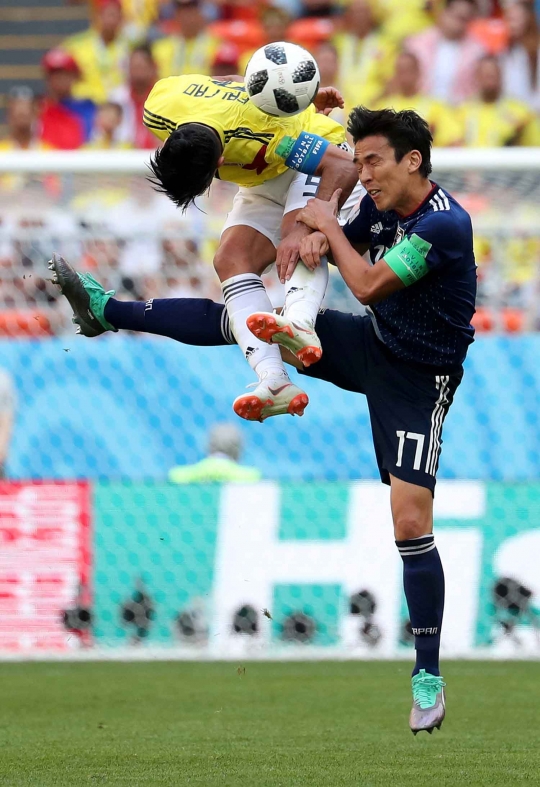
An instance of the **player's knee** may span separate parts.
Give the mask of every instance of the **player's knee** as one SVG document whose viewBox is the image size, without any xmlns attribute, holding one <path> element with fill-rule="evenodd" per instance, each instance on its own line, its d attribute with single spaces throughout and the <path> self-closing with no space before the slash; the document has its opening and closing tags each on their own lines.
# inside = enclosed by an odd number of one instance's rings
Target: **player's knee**
<svg viewBox="0 0 540 787">
<path fill-rule="evenodd" d="M 432 529 L 432 524 L 429 518 L 425 516 L 421 510 L 415 509 L 394 513 L 394 529 L 395 539 L 399 541 L 413 539 L 431 533 Z"/>
<path fill-rule="evenodd" d="M 218 248 L 213 260 L 214 268 L 221 282 L 233 276 L 251 272 L 252 262 L 239 253 L 232 253 L 232 250 L 226 246 Z"/>
<path fill-rule="evenodd" d="M 228 277 L 231 264 L 231 256 L 227 251 L 219 247 L 213 259 L 214 268 L 220 279 L 223 280 Z"/>
</svg>

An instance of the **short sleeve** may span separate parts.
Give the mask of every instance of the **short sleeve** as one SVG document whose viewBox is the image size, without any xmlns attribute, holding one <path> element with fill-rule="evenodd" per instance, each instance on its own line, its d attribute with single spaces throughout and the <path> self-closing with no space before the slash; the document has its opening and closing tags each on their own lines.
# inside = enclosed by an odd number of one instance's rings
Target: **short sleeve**
<svg viewBox="0 0 540 787">
<path fill-rule="evenodd" d="M 373 202 L 369 196 L 364 194 L 357 209 L 353 211 L 347 222 L 342 228 L 345 235 L 351 244 L 359 244 L 370 243 L 371 237 L 370 229 L 371 227 L 371 211 L 373 206 Z"/>
<path fill-rule="evenodd" d="M 467 228 L 460 222 L 456 221 L 451 212 L 442 211 L 427 214 L 418 221 L 414 228 L 414 235 L 421 239 L 424 251 L 426 263 L 430 271 L 448 262 L 463 257 L 464 234 Z"/>
</svg>

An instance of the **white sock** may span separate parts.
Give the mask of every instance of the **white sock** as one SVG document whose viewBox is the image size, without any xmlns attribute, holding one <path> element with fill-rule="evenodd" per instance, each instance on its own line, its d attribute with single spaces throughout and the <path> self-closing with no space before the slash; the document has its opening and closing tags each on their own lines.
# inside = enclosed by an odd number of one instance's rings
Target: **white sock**
<svg viewBox="0 0 540 787">
<path fill-rule="evenodd" d="M 273 308 L 260 276 L 249 273 L 234 276 L 222 282 L 223 295 L 233 333 L 237 342 L 251 367 L 260 378 L 264 375 L 268 374 L 272 376 L 284 376 L 288 379 L 281 357 L 279 347 L 262 342 L 253 335 L 246 325 L 247 318 L 255 312 L 272 312 Z"/>
<path fill-rule="evenodd" d="M 309 270 L 300 260 L 294 272 L 285 286 L 286 291 L 284 314 L 288 319 L 303 323 L 308 323 L 310 327 L 314 327 L 317 315 L 326 291 L 329 276 L 328 269 L 328 262 L 326 257 L 322 257 L 320 265 L 313 271 Z"/>
</svg>

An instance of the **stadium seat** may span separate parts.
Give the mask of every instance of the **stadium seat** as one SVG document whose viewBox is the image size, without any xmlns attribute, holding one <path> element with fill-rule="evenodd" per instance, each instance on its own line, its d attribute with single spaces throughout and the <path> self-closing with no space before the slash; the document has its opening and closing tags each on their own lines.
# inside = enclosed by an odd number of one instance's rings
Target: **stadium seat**
<svg viewBox="0 0 540 787">
<path fill-rule="evenodd" d="M 14 311 L 0 311 L 0 336 L 14 338 L 41 338 L 54 335 L 49 319 L 41 310 Z"/>
<path fill-rule="evenodd" d="M 232 20 L 217 22 L 209 26 L 208 32 L 217 38 L 229 41 L 235 44 L 242 53 L 256 49 L 264 44 L 264 37 L 262 28 L 259 22 L 255 20 Z"/>
<path fill-rule="evenodd" d="M 303 46 L 309 50 L 317 47 L 320 43 L 329 39 L 334 34 L 334 24 L 330 19 L 320 18 L 307 18 L 297 20 L 291 24 L 288 30 L 289 40 L 299 44 Z"/>
</svg>

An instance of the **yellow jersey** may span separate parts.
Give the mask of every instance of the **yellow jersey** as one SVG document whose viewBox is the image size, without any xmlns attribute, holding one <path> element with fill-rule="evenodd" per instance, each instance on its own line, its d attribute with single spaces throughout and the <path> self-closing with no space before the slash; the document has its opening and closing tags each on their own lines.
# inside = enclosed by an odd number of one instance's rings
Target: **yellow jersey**
<svg viewBox="0 0 540 787">
<path fill-rule="evenodd" d="M 347 112 L 359 105 L 371 106 L 376 99 L 380 96 L 393 73 L 397 50 L 392 41 L 378 33 L 374 32 L 362 40 L 350 33 L 338 33 L 331 40 L 337 50 L 339 57 L 339 75 L 338 80 L 343 92 Z"/>
<path fill-rule="evenodd" d="M 107 46 L 95 29 L 90 29 L 82 33 L 70 37 L 63 41 L 61 47 L 74 57 L 81 71 L 81 78 L 74 84 L 73 93 L 74 98 L 87 98 L 99 104 L 105 102 L 110 92 L 114 89 L 124 84 L 127 71 L 130 47 L 127 37 L 121 36 Z"/>
<path fill-rule="evenodd" d="M 152 53 L 158 69 L 158 75 L 159 79 L 177 75 L 195 73 L 210 74 L 212 63 L 220 44 L 220 40 L 204 31 L 194 39 L 186 39 L 181 36 L 173 35 L 158 39 L 152 46 Z"/>
<path fill-rule="evenodd" d="M 476 100 L 465 102 L 458 110 L 463 123 L 464 133 L 464 145 L 471 147 L 495 147 L 512 145 L 535 146 L 540 145 L 540 126 L 533 110 L 526 103 L 510 98 L 504 98 L 492 103 L 487 103 Z"/>
<path fill-rule="evenodd" d="M 216 131 L 222 143 L 225 162 L 218 170 L 218 178 L 246 187 L 257 186 L 284 173 L 287 169 L 284 159 L 277 153 L 278 146 L 285 136 L 298 137 L 303 131 L 318 135 L 335 144 L 345 143 L 345 130 L 339 123 L 317 112 L 313 105 L 298 115 L 285 118 L 274 118 L 260 111 L 250 101 L 243 83 L 217 79 L 196 74 L 158 80 L 147 100 L 144 109 L 144 124 L 153 131 L 160 140 L 164 141 L 180 125 L 191 122 L 199 123 L 210 127 Z"/>
</svg>

